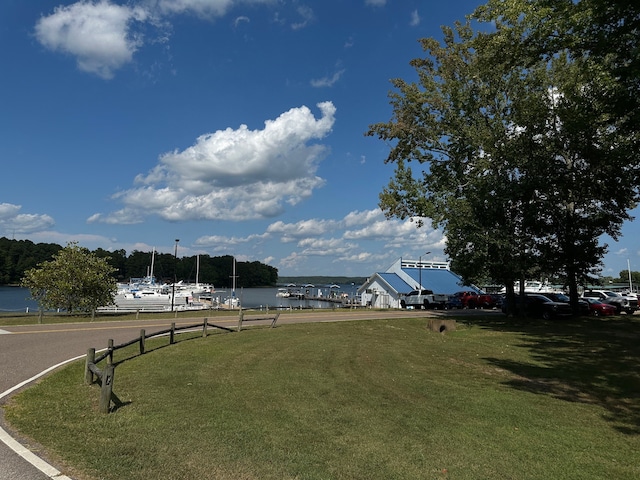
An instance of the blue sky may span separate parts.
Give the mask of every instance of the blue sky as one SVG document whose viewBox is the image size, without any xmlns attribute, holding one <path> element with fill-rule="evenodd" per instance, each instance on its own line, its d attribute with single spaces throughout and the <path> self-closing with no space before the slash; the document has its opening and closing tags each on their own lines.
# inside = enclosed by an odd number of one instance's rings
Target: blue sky
<svg viewBox="0 0 640 480">
<path fill-rule="evenodd" d="M 173 252 L 175 238 L 180 239 L 178 255 L 235 255 L 239 260 L 260 261 L 278 268 L 280 275 L 367 275 L 386 269 L 399 257 L 445 261 L 443 233 L 426 226 L 418 230 L 411 221 L 386 220 L 378 207 L 378 196 L 393 173 L 393 166 L 383 164 L 390 146 L 364 134 L 369 124 L 390 120 L 391 112 L 387 96 L 392 78 L 415 79 L 409 60 L 421 56 L 418 38 L 440 35 L 440 27 L 461 19 L 482 2 L 467 0 L 447 2 L 376 0 L 137 0 L 121 1 L 3 0 L 0 5 L 0 155 L 0 236 L 61 244 L 74 240 L 89 248 Z M 630 260 L 632 270 L 640 270 L 637 223 L 625 225 L 623 240 L 611 244 L 603 273 L 616 275 Z"/>
</svg>

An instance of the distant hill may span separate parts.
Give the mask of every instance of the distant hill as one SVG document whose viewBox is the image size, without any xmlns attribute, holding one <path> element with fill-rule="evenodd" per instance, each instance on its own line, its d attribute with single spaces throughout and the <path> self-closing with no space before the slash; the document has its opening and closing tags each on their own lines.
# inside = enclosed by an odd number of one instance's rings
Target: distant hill
<svg viewBox="0 0 640 480">
<path fill-rule="evenodd" d="M 294 284 L 298 285 L 311 284 L 318 286 L 335 284 L 342 285 L 354 284 L 357 286 L 361 285 L 366 281 L 367 277 L 357 277 L 335 276 L 306 276 L 284 277 L 279 276 L 277 282 L 279 285 Z"/>
</svg>

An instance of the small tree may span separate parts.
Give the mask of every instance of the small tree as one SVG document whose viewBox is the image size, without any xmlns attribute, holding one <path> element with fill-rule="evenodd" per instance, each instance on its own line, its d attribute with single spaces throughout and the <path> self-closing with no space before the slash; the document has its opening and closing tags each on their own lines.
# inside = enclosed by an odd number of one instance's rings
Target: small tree
<svg viewBox="0 0 640 480">
<path fill-rule="evenodd" d="M 70 313 L 77 311 L 89 312 L 94 313 L 98 306 L 113 305 L 117 287 L 116 280 L 111 276 L 115 269 L 109 265 L 108 259 L 98 257 L 85 248 L 79 247 L 76 242 L 71 242 L 54 256 L 53 260 L 42 262 L 36 267 L 26 271 L 21 284 L 30 290 L 32 298 L 44 309 L 63 309 Z"/>
</svg>

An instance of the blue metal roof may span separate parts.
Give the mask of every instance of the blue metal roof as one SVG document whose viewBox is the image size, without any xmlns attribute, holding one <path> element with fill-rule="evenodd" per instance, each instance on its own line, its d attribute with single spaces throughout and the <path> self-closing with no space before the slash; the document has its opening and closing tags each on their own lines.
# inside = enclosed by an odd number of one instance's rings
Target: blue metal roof
<svg viewBox="0 0 640 480">
<path fill-rule="evenodd" d="M 378 273 L 377 275 L 381 277 L 383 280 L 389 284 L 389 286 L 399 293 L 407 293 L 413 289 L 413 287 L 409 285 L 403 280 L 395 273 Z"/>
<path fill-rule="evenodd" d="M 404 268 L 403 271 L 415 280 L 415 285 L 411 286 L 412 291 L 421 282 L 424 289 L 432 290 L 434 293 L 447 294 L 451 294 L 464 289 L 478 291 L 477 288 L 464 285 L 462 278 L 449 270 L 445 269 L 432 269 Z M 400 292 L 404 294 L 409 292 Z"/>
</svg>

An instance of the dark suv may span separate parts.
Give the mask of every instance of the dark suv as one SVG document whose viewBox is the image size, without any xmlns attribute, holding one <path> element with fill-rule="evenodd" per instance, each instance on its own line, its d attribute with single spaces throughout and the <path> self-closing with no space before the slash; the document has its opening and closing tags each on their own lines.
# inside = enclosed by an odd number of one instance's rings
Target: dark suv
<svg viewBox="0 0 640 480">
<path fill-rule="evenodd" d="M 572 316 L 573 312 L 569 303 L 561 302 L 556 302 L 541 294 L 525 294 L 525 311 L 526 315 L 534 317 L 541 317 L 546 320 L 557 318 Z M 515 305 L 517 313 L 519 311 L 520 303 L 520 296 L 516 296 Z M 507 301 L 505 301 L 502 306 L 503 313 L 507 313 L 508 309 Z"/>
<path fill-rule="evenodd" d="M 562 293 L 542 293 L 542 295 L 546 297 L 555 302 L 570 303 L 570 297 Z M 588 302 L 581 298 L 579 298 L 578 301 L 579 310 L 581 315 L 589 315 L 591 312 Z"/>
</svg>

